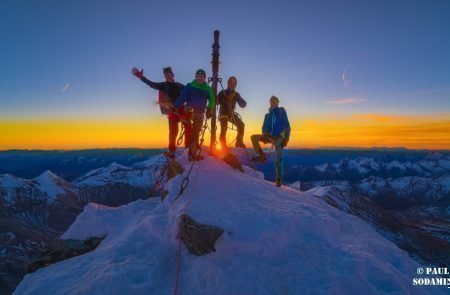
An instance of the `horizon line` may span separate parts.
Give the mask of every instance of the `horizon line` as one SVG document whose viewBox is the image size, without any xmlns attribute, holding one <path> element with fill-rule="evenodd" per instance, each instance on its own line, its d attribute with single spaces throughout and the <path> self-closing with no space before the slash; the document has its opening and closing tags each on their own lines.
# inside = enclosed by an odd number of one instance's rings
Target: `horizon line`
<svg viewBox="0 0 450 295">
<path fill-rule="evenodd" d="M 296 150 L 300 149 L 309 150 L 395 150 L 418 151 L 441 151 L 450 152 L 450 148 L 448 149 L 426 148 L 409 148 L 400 146 L 396 147 L 374 146 L 370 147 L 350 146 L 328 146 L 308 147 L 304 147 L 296 146 L 294 147 L 289 147 L 284 149 L 291 150 Z M 30 149 L 18 148 L 4 149 L 0 149 L 0 152 L 21 151 L 30 151 L 28 152 L 37 151 L 59 151 L 63 152 L 76 151 L 103 150 L 125 150 L 129 149 L 140 150 L 151 150 L 168 149 L 165 145 L 164 147 L 151 147 L 147 148 L 141 147 L 101 147 L 83 148 L 79 149 L 75 148 L 71 149 Z M 246 149 L 252 149 L 251 146 Z M 208 148 L 210 146 L 204 146 Z"/>
</svg>

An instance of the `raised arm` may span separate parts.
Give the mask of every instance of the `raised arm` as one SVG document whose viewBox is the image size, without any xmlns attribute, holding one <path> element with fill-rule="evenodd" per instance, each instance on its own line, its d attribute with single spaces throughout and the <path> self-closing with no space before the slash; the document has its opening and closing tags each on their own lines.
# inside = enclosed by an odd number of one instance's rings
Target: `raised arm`
<svg viewBox="0 0 450 295">
<path fill-rule="evenodd" d="M 143 71 L 144 71 L 143 68 L 140 72 L 136 67 L 133 67 L 132 72 L 132 74 L 148 85 L 152 88 L 156 90 L 163 90 L 163 84 L 165 83 L 158 83 L 151 81 L 144 76 Z"/>
</svg>

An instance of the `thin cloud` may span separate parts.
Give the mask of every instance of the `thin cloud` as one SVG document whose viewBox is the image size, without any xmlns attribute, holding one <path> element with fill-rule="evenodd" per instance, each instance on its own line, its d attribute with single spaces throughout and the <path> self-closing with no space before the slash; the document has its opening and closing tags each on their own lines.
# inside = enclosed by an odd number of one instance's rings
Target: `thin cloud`
<svg viewBox="0 0 450 295">
<path fill-rule="evenodd" d="M 70 84 L 66 84 L 62 90 L 62 92 L 65 92 L 70 86 Z"/>
<path fill-rule="evenodd" d="M 367 99 L 360 98 L 356 97 L 351 97 L 349 98 L 344 98 L 328 101 L 326 102 L 329 104 L 335 105 L 350 104 L 357 104 L 362 103 L 367 101 Z"/>
<path fill-rule="evenodd" d="M 385 122 L 390 121 L 395 118 L 394 117 L 390 115 L 386 115 L 373 113 L 369 113 L 365 114 L 355 114 L 351 116 L 351 119 L 367 120 L 371 120 L 379 122 Z"/>
<path fill-rule="evenodd" d="M 349 66 L 347 66 L 344 70 L 342 74 L 342 80 L 344 84 L 344 87 L 348 89 L 350 89 L 350 81 L 349 81 L 347 76 L 347 72 L 349 68 Z"/>
</svg>

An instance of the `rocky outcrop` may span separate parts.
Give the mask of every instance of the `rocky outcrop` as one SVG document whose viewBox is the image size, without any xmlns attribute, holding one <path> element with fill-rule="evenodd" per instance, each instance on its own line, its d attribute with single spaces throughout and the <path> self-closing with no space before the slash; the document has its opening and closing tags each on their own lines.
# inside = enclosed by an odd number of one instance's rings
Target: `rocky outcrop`
<svg viewBox="0 0 450 295">
<path fill-rule="evenodd" d="M 186 246 L 189 252 L 194 255 L 199 256 L 210 253 L 211 252 L 215 252 L 215 244 L 217 240 L 222 234 L 224 231 L 216 226 L 206 225 L 199 223 L 192 218 L 185 214 L 181 216 L 179 227 L 180 229 L 179 233 L 179 237 L 183 242 Z"/>
<path fill-rule="evenodd" d="M 69 258 L 81 255 L 94 250 L 100 243 L 105 237 L 91 237 L 83 241 L 75 240 L 59 240 L 55 241 L 51 248 L 37 255 L 28 266 L 28 271 L 33 272 L 40 268 L 44 267 Z"/>
<path fill-rule="evenodd" d="M 184 171 L 183 167 L 177 162 L 174 160 L 170 160 L 168 164 L 167 171 L 167 180 L 169 180 L 178 175 L 178 174 L 182 174 Z"/>
<path fill-rule="evenodd" d="M 224 162 L 225 162 L 229 165 L 235 169 L 239 170 L 242 172 L 244 172 L 243 168 L 240 162 L 236 156 L 230 153 L 229 153 L 223 157 Z"/>
</svg>

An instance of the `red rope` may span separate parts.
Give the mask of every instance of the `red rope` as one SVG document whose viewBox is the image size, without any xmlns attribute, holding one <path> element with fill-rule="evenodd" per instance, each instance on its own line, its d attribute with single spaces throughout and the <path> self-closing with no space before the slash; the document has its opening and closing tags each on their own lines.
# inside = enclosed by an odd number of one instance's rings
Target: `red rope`
<svg viewBox="0 0 450 295">
<path fill-rule="evenodd" d="M 177 261 L 176 282 L 175 281 L 174 295 L 178 295 L 179 282 L 179 278 L 181 263 L 181 235 L 180 237 L 181 231 L 181 222 L 179 222 L 178 231 L 178 242 Z M 200 167 L 200 162 L 199 160 L 197 167 L 197 172 L 194 177 L 194 182 L 187 202 L 185 206 L 181 215 L 182 218 L 186 213 L 189 206 L 191 202 L 193 194 L 198 178 L 199 171 Z"/>
</svg>

